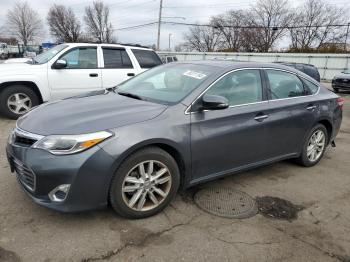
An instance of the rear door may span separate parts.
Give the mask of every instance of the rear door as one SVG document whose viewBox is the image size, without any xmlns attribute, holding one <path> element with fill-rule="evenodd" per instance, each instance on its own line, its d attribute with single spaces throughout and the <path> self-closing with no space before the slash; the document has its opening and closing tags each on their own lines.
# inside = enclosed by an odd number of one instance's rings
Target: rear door
<svg viewBox="0 0 350 262">
<path fill-rule="evenodd" d="M 268 105 L 261 80 L 261 75 L 259 69 L 246 69 L 229 73 L 216 82 L 207 90 L 206 94 L 223 96 L 228 99 L 230 107 L 223 110 L 208 110 L 195 112 L 191 112 L 191 140 L 192 162 L 192 178 L 195 182 L 199 180 L 222 175 L 223 173 L 237 169 L 244 166 L 258 162 L 265 159 L 266 143 L 267 134 L 265 126 L 266 116 L 266 112 Z"/>
<path fill-rule="evenodd" d="M 108 88 L 113 87 L 130 78 L 136 75 L 137 71 L 128 54 L 125 48 L 103 47 L 102 48 L 103 61 L 102 66 L 102 84 L 103 88 Z"/>
<path fill-rule="evenodd" d="M 52 99 L 60 99 L 91 91 L 102 89 L 101 74 L 101 69 L 98 68 L 97 46 L 87 46 L 85 47 L 76 47 L 67 51 L 57 59 L 64 59 L 67 63 L 67 67 L 62 69 L 55 69 L 51 67 L 48 68 L 48 80 Z"/>
<path fill-rule="evenodd" d="M 308 131 L 316 120 L 319 106 L 319 103 L 314 101 L 313 95 L 305 89 L 303 81 L 294 73 L 287 71 L 275 69 L 265 69 L 265 75 L 269 93 L 269 109 L 267 113 L 269 117 L 266 122 L 268 130 L 268 136 L 267 141 L 269 149 L 267 153 L 268 158 L 279 157 L 299 153 L 301 146 Z"/>
</svg>

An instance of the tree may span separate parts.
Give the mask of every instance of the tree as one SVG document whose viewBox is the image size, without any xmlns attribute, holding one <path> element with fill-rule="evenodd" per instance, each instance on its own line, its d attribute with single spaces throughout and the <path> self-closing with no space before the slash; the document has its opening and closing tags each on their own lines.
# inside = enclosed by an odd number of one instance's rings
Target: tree
<svg viewBox="0 0 350 262">
<path fill-rule="evenodd" d="M 243 38 L 242 34 L 243 30 L 240 26 L 245 23 L 246 17 L 246 13 L 241 10 L 232 10 L 222 15 L 218 15 L 212 18 L 212 22 L 215 28 L 220 31 L 221 35 L 220 48 L 223 49 L 236 52 L 241 50 L 243 43 L 242 44 Z"/>
<path fill-rule="evenodd" d="M 276 43 L 279 40 L 284 36 L 287 31 L 288 26 L 292 20 L 293 16 L 293 12 L 290 12 L 289 4 L 287 0 L 258 0 L 258 2 L 248 11 L 246 25 L 250 28 L 245 31 L 245 38 L 251 42 L 251 47 L 255 50 L 261 52 L 268 52 Z"/>
<path fill-rule="evenodd" d="M 328 42 L 341 42 L 345 35 L 346 28 L 337 26 L 331 26 L 334 25 L 347 24 L 347 19 L 346 10 L 331 5 L 319 0 L 307 0 L 301 8 L 298 9 L 302 10 L 294 17 L 293 22 L 294 28 L 290 28 L 291 45 L 291 49 L 295 51 L 309 51 L 314 48 L 319 49 L 324 44 Z"/>
<path fill-rule="evenodd" d="M 219 45 L 221 33 L 214 25 L 212 21 L 211 22 L 209 26 L 194 26 L 190 27 L 189 32 L 184 34 L 184 37 L 186 41 L 186 46 L 191 50 L 195 50 L 201 52 L 211 52 L 216 50 Z"/>
<path fill-rule="evenodd" d="M 96 41 L 100 43 L 105 42 L 110 43 L 115 41 L 113 34 L 113 27 L 109 19 L 109 7 L 104 5 L 103 1 L 94 1 L 92 6 L 86 7 L 85 12 L 84 20 L 86 24 L 88 32 L 92 38 Z"/>
<path fill-rule="evenodd" d="M 67 8 L 62 5 L 58 5 L 54 4 L 50 9 L 48 13 L 47 20 L 50 30 L 51 34 L 59 41 L 70 42 L 75 42 L 79 41 L 82 34 L 81 30 L 81 26 L 72 9 L 73 8 Z"/>
<path fill-rule="evenodd" d="M 25 46 L 31 41 L 34 41 L 42 32 L 43 25 L 41 20 L 37 12 L 30 7 L 27 2 L 16 2 L 13 8 L 7 12 L 7 21 L 8 29 L 10 33 L 21 41 L 22 41 Z"/>
</svg>

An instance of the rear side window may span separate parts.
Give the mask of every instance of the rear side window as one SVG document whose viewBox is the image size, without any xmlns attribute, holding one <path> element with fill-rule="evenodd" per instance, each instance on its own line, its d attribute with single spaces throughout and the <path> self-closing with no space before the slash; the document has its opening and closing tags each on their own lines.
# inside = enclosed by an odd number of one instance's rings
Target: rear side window
<svg viewBox="0 0 350 262">
<path fill-rule="evenodd" d="M 305 79 L 303 79 L 305 85 L 306 93 L 310 95 L 313 94 L 317 93 L 319 87 L 315 84 L 310 81 L 309 81 Z"/>
<path fill-rule="evenodd" d="M 208 90 L 207 94 L 213 95 L 217 95 L 222 96 L 228 99 L 230 106 L 239 105 L 257 102 L 262 101 L 262 90 L 261 79 L 259 70 L 247 70 L 249 69 L 233 72 L 228 74 L 222 78 L 217 82 Z"/>
<path fill-rule="evenodd" d="M 140 65 L 141 68 L 151 68 L 159 65 L 163 63 L 161 61 L 157 54 L 153 51 L 148 50 L 132 49 L 132 51 Z"/>
<path fill-rule="evenodd" d="M 104 68 L 133 68 L 131 61 L 125 49 L 117 49 L 107 48 L 103 48 L 104 64 Z"/>
<path fill-rule="evenodd" d="M 295 75 L 287 72 L 275 70 L 266 70 L 270 86 L 271 97 L 273 101 L 275 99 L 280 99 L 294 97 L 303 96 L 304 94 L 304 89 L 303 84 L 299 78 Z"/>
<path fill-rule="evenodd" d="M 66 60 L 67 64 L 66 70 L 67 69 L 96 69 L 97 67 L 97 51 L 96 47 L 83 47 L 79 48 L 76 48 L 69 51 L 60 58 Z"/>
</svg>

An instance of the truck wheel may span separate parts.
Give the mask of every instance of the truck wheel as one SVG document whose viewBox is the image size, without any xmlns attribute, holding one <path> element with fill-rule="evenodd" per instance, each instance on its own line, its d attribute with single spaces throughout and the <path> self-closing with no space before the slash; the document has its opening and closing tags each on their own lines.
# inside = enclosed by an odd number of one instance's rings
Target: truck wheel
<svg viewBox="0 0 350 262">
<path fill-rule="evenodd" d="M 1 91 L 0 96 L 0 112 L 10 119 L 16 119 L 31 110 L 31 108 L 39 104 L 39 99 L 36 93 L 30 88 L 26 86 L 22 85 L 13 85 L 7 87 Z"/>
</svg>

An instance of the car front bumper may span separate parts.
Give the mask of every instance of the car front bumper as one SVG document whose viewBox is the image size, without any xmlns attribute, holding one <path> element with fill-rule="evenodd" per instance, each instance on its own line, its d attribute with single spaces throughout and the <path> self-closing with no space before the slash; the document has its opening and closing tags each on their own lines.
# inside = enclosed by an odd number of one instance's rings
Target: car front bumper
<svg viewBox="0 0 350 262">
<path fill-rule="evenodd" d="M 23 147 L 11 144 L 6 146 L 7 157 L 11 167 L 11 171 L 15 174 L 19 183 L 24 191 L 37 203 L 43 206 L 63 212 L 75 212 L 102 208 L 107 205 L 108 193 L 110 182 L 114 172 L 113 165 L 114 159 L 102 149 L 98 145 L 78 154 L 57 156 L 43 150 L 29 147 Z M 52 191 L 60 185 L 70 185 L 69 190 L 65 196 L 63 201 L 54 201 L 48 196 Z"/>
<path fill-rule="evenodd" d="M 338 82 L 332 81 L 332 88 L 345 89 L 350 89 L 350 80 L 347 82 Z"/>
</svg>

